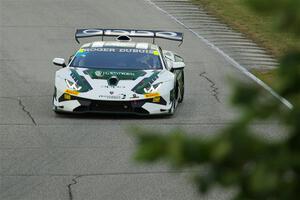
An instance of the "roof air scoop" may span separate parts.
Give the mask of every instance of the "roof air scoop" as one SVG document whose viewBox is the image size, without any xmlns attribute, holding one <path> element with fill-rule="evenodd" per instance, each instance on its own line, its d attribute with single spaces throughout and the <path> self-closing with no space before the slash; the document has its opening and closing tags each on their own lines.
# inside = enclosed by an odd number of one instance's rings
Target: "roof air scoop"
<svg viewBox="0 0 300 200">
<path fill-rule="evenodd" d="M 131 41 L 131 38 L 129 36 L 125 35 L 121 35 L 117 37 L 116 40 L 119 41 L 126 41 L 124 42 L 128 41 Z"/>
</svg>

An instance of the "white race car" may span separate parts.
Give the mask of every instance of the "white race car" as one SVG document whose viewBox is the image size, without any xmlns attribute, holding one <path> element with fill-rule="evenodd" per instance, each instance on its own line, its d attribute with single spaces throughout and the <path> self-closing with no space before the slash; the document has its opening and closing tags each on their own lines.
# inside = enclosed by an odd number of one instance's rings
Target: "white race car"
<svg viewBox="0 0 300 200">
<path fill-rule="evenodd" d="M 75 37 L 77 42 L 79 38 L 101 36 L 102 40 L 85 44 L 70 58 L 67 64 L 63 58 L 54 58 L 53 64 L 63 67 L 55 73 L 55 89 L 53 97 L 53 110 L 57 113 L 62 113 L 66 112 L 77 113 L 95 112 L 104 113 L 128 113 L 148 115 L 157 114 L 165 114 L 170 115 L 174 114 L 178 104 L 183 101 L 184 95 L 184 71 L 185 63 L 181 57 L 170 51 L 162 50 L 158 45 L 154 44 L 155 38 L 160 38 L 178 41 L 183 41 L 183 34 L 176 32 L 141 30 L 91 29 L 81 29 L 76 31 Z M 153 38 L 153 44 L 149 43 L 134 42 L 130 41 L 132 37 L 138 37 Z M 103 41 L 103 37 L 110 36 L 116 37 L 117 41 Z"/>
</svg>

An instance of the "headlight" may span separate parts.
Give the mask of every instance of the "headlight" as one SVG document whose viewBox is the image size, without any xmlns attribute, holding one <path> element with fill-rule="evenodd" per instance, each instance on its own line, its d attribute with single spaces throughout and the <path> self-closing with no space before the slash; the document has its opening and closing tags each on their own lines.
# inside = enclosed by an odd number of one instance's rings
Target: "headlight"
<svg viewBox="0 0 300 200">
<path fill-rule="evenodd" d="M 144 92 L 147 93 L 152 93 L 157 92 L 160 87 L 162 83 L 162 82 L 152 85 L 150 85 L 144 88 Z"/>
<path fill-rule="evenodd" d="M 67 85 L 68 88 L 74 90 L 79 91 L 82 87 L 77 85 L 76 83 L 69 80 L 65 79 L 65 81 Z"/>
</svg>

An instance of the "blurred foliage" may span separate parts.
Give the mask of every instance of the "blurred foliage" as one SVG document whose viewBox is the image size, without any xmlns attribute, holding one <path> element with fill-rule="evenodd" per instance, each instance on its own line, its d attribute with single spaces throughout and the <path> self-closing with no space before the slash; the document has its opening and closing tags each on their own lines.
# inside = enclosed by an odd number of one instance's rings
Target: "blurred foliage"
<svg viewBox="0 0 300 200">
<path fill-rule="evenodd" d="M 280 29 L 282 30 L 289 31 L 299 36 L 300 32 L 300 1 L 298 0 L 244 0 L 247 4 L 253 8 L 261 14 L 271 14 L 276 19 Z"/>
<path fill-rule="evenodd" d="M 240 109 L 240 115 L 233 123 L 219 132 L 216 136 L 204 139 L 199 136 L 189 136 L 183 132 L 167 134 L 161 133 L 153 133 L 153 131 L 135 130 L 138 148 L 136 154 L 136 159 L 145 162 L 152 162 L 163 160 L 169 163 L 173 167 L 180 169 L 188 168 L 194 166 L 208 166 L 208 173 L 198 174 L 195 180 L 201 192 L 206 192 L 217 184 L 226 187 L 239 189 L 234 199 L 297 199 L 300 194 L 300 74 L 300 51 L 293 49 L 281 59 L 278 71 L 279 78 L 277 91 L 282 96 L 290 100 L 293 105 L 293 109 L 288 109 L 272 97 L 265 95 L 266 91 L 258 86 L 241 83 L 235 84 L 234 93 L 232 99 L 233 105 Z M 242 0 L 259 13 L 273 16 L 275 24 L 283 31 L 291 32 L 300 38 L 300 0 Z M 264 139 L 254 132 L 250 125 L 255 121 L 270 119 L 277 120 L 287 128 L 288 134 L 286 138 L 276 142 Z"/>
</svg>

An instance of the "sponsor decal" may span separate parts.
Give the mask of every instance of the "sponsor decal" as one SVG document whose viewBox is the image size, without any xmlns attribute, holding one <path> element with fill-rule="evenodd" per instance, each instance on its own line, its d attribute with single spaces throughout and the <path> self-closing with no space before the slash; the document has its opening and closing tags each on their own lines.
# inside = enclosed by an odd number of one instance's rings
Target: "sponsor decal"
<svg viewBox="0 0 300 200">
<path fill-rule="evenodd" d="M 69 89 L 65 90 L 66 95 L 67 94 L 74 95 L 76 96 L 80 94 L 80 92 L 74 90 L 70 90 Z"/>
<path fill-rule="evenodd" d="M 91 48 L 87 48 L 81 49 L 77 52 L 79 53 L 90 52 L 106 52 L 123 53 L 135 53 L 148 54 L 159 55 L 159 52 L 155 50 L 144 49 L 128 48 L 119 48 L 121 47 L 115 48 L 107 48 L 97 47 L 93 47 Z"/>
<path fill-rule="evenodd" d="M 122 94 L 118 95 L 99 95 L 99 98 L 105 99 L 109 99 L 116 100 L 125 99 L 126 97 L 126 95 L 125 94 Z"/>
<path fill-rule="evenodd" d="M 140 98 L 135 94 L 134 94 L 129 98 L 133 99 Z"/>
<path fill-rule="evenodd" d="M 98 77 L 103 77 L 104 76 L 104 72 L 102 71 L 95 71 L 95 75 Z"/>
<path fill-rule="evenodd" d="M 103 75 L 114 76 L 135 76 L 135 73 L 131 72 L 126 72 L 110 71 L 96 71 L 95 74 L 100 77 L 105 76 Z"/>
<path fill-rule="evenodd" d="M 102 85 L 98 87 L 101 88 L 114 88 L 123 89 L 127 87 L 123 85 L 124 86 L 118 86 L 120 85 L 114 86 L 106 85 Z"/>
<path fill-rule="evenodd" d="M 160 97 L 160 94 L 158 93 L 147 93 L 149 94 L 144 94 L 145 99 L 146 98 L 149 98 Z"/>
<path fill-rule="evenodd" d="M 100 70 L 94 69 L 89 69 L 84 71 L 84 73 L 88 75 L 93 79 L 100 79 L 107 80 L 113 76 L 117 77 L 120 80 L 136 80 L 138 77 L 143 76 L 147 73 L 146 72 L 138 70 L 113 70 L 109 69 L 105 70 L 105 69 Z"/>
<path fill-rule="evenodd" d="M 123 48 L 119 48 L 119 52 L 122 53 L 134 53 L 149 54 L 153 54 L 154 51 L 153 50 L 143 49 L 137 49 L 129 48 L 131 49 Z"/>
<path fill-rule="evenodd" d="M 117 49 L 115 48 L 105 48 L 97 47 L 94 47 L 90 48 L 85 48 L 85 52 L 117 52 Z"/>
<path fill-rule="evenodd" d="M 108 95 L 99 95 L 99 98 L 110 99 L 121 99 L 121 96 L 117 96 L 111 95 L 112 96 Z"/>
<path fill-rule="evenodd" d="M 124 98 L 125 100 L 126 96 L 125 94 L 121 94 L 123 100 Z"/>
</svg>

